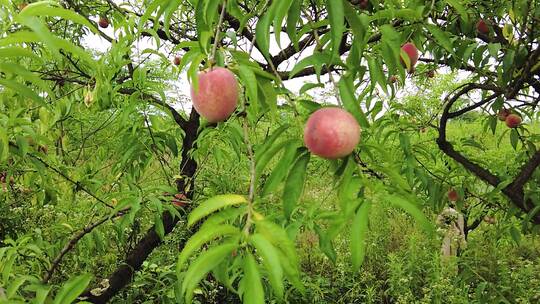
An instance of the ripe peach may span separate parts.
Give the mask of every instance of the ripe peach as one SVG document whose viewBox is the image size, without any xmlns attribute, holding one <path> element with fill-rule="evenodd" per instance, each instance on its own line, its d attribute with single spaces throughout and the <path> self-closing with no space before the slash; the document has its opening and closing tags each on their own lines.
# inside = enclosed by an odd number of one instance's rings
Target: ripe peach
<svg viewBox="0 0 540 304">
<path fill-rule="evenodd" d="M 355 118 L 348 112 L 340 108 L 334 107 L 330 107 L 320 109 L 311 114 L 306 124 L 304 131 L 304 142 L 308 149 L 314 154 L 327 159 L 335 159 L 343 157 L 351 153 L 359 142 L 360 138 L 361 130 Z"/>
<path fill-rule="evenodd" d="M 174 57 L 173 62 L 173 64 L 177 66 L 180 65 L 181 61 L 181 58 L 179 56 L 175 56 L 177 57 Z"/>
<path fill-rule="evenodd" d="M 165 196 L 172 196 L 171 202 L 174 206 L 179 207 L 183 207 L 187 206 L 190 202 L 186 195 L 182 193 L 172 194 L 167 192 L 163 192 L 162 195 Z"/>
<path fill-rule="evenodd" d="M 489 34 L 489 28 L 486 22 L 482 19 L 481 19 L 477 22 L 476 27 L 477 31 L 482 34 L 486 35 Z"/>
<path fill-rule="evenodd" d="M 401 47 L 401 50 L 405 52 L 407 54 L 410 63 L 409 70 L 410 73 L 414 71 L 413 68 L 417 62 L 419 57 L 418 49 L 416 47 L 413 43 L 408 42 Z M 401 54 L 400 57 L 400 61 L 403 66 L 407 68 L 406 63 Z"/>
<path fill-rule="evenodd" d="M 199 73 L 198 78 L 198 90 L 195 92 L 193 85 L 191 88 L 191 95 L 194 107 L 197 112 L 211 123 L 225 120 L 233 113 L 237 106 L 238 98 L 238 83 L 233 73 L 225 68 L 217 67 L 210 70 Z"/>
<path fill-rule="evenodd" d="M 520 125 L 522 121 L 521 117 L 515 114 L 510 114 L 506 117 L 505 121 L 506 125 L 510 128 L 516 128 Z"/>
<path fill-rule="evenodd" d="M 107 28 L 109 25 L 109 20 L 105 17 L 100 17 L 99 22 L 98 20 L 98 25 L 102 28 Z"/>
<path fill-rule="evenodd" d="M 450 189 L 447 194 L 448 198 L 450 201 L 455 202 L 459 200 L 459 196 L 456 190 L 454 189 Z"/>
<path fill-rule="evenodd" d="M 360 0 L 359 3 L 359 8 L 364 10 L 368 8 L 369 4 L 369 0 Z"/>
<path fill-rule="evenodd" d="M 507 117 L 507 116 L 511 114 L 511 111 L 509 109 L 503 108 L 502 109 L 501 108 L 497 114 L 499 120 L 501 121 L 505 121 Z"/>
</svg>

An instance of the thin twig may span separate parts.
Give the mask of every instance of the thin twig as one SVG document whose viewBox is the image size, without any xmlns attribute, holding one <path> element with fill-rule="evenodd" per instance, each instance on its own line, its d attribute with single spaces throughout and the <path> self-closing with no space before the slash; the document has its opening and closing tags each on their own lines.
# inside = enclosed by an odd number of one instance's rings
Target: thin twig
<svg viewBox="0 0 540 304">
<path fill-rule="evenodd" d="M 26 154 L 31 157 L 44 165 L 44 166 L 53 171 L 62 177 L 66 180 L 74 185 L 75 185 L 77 190 L 80 190 L 86 193 L 104 205 L 114 210 L 114 206 L 113 206 L 97 196 L 91 191 L 84 186 L 79 182 L 74 180 L 70 177 L 55 167 L 51 165 L 38 156 L 31 153 Z M 9 142 L 9 145 L 15 148 L 19 148 L 18 147 L 15 143 Z"/>
<path fill-rule="evenodd" d="M 80 239 L 81 239 L 86 235 L 91 232 L 97 227 L 109 220 L 115 218 L 125 215 L 129 208 L 121 210 L 112 216 L 107 216 L 94 223 L 90 224 L 86 226 L 80 231 L 72 236 L 68 242 L 59 253 L 53 261 L 50 268 L 47 271 L 42 281 L 45 285 L 51 278 L 54 272 L 59 265 L 61 261 L 66 254 L 73 249 Z"/>
<path fill-rule="evenodd" d="M 224 0 L 222 6 L 220 15 L 218 23 L 216 27 L 216 31 L 214 39 L 214 43 L 210 57 L 210 64 L 212 67 L 215 63 L 215 56 L 219 42 L 219 37 L 221 30 L 221 25 L 224 19 L 225 10 L 226 6 L 226 0 Z"/>
<path fill-rule="evenodd" d="M 248 122 L 247 118 L 244 118 L 243 128 L 244 134 L 244 139 L 247 149 L 250 166 L 250 181 L 248 199 L 248 212 L 246 221 L 246 225 L 244 229 L 244 233 L 248 234 L 251 225 L 252 219 L 253 202 L 255 195 L 256 170 L 255 161 L 251 143 L 249 139 Z"/>
<path fill-rule="evenodd" d="M 166 178 L 169 185 L 170 186 L 172 186 L 171 181 L 171 177 L 168 173 L 168 172 L 165 168 L 166 161 L 159 154 L 157 150 L 157 144 L 154 135 L 147 117 L 147 113 L 144 113 L 144 117 L 145 123 L 150 135 L 153 145 L 151 149 L 156 156 L 160 164 L 160 166 Z"/>
</svg>

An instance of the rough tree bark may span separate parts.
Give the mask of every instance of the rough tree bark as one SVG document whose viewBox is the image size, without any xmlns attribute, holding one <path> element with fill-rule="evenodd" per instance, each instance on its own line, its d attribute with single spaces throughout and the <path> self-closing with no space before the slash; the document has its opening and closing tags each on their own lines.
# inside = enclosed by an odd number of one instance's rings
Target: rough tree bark
<svg viewBox="0 0 540 304">
<path fill-rule="evenodd" d="M 110 286 L 98 296 L 92 295 L 89 288 L 81 297 L 86 297 L 86 301 L 94 303 L 106 303 L 122 289 L 130 283 L 135 272 L 138 271 L 143 263 L 153 250 L 159 246 L 162 241 L 156 231 L 154 227 L 151 227 L 128 254 L 126 259 L 121 264 L 108 278 Z M 192 109 L 189 120 L 181 126 L 185 133 L 182 150 L 182 157 L 180 165 L 180 175 L 182 178 L 177 180 L 177 189 L 179 193 L 184 193 L 189 199 L 193 199 L 194 191 L 194 176 L 197 170 L 197 163 L 190 155 L 190 150 L 196 146 L 195 141 L 198 135 L 199 121 L 199 115 Z M 172 216 L 169 212 L 164 212 L 162 218 L 165 234 L 166 235 L 171 232 L 180 220 L 180 218 Z"/>
</svg>

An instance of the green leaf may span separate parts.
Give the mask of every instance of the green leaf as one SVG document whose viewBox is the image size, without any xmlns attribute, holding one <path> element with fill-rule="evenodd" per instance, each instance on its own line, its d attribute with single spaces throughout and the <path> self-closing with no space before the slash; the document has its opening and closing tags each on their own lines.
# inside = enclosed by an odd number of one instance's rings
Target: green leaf
<svg viewBox="0 0 540 304">
<path fill-rule="evenodd" d="M 381 43 L 381 52 L 385 62 L 388 68 L 388 75 L 400 75 L 402 80 L 405 77 L 404 70 L 397 67 L 402 67 L 399 63 L 400 54 L 401 50 L 401 41 L 400 34 L 390 25 L 381 25 L 380 30 L 382 34 Z M 406 59 L 409 57 L 405 56 L 403 57 Z"/>
<path fill-rule="evenodd" d="M 145 26 L 147 20 L 148 21 L 151 17 L 152 13 L 160 6 L 161 6 L 166 2 L 168 2 L 168 0 L 154 0 L 156 1 L 151 1 L 146 8 L 145 12 L 142 16 L 139 21 L 138 28 L 139 33 L 144 26 Z M 156 17 L 159 19 L 159 16 Z"/>
<path fill-rule="evenodd" d="M 466 23 L 468 20 L 468 14 L 466 8 L 463 6 L 462 1 L 458 0 L 446 0 L 447 3 L 455 9 L 460 15 Z"/>
<path fill-rule="evenodd" d="M 355 215 L 352 222 L 351 231 L 350 241 L 351 255 L 352 264 L 354 269 L 359 269 L 363 262 L 365 257 L 366 249 L 368 226 L 368 219 L 369 211 L 371 204 L 366 201 L 362 202 Z"/>
<path fill-rule="evenodd" d="M 89 28 L 93 33 L 98 33 L 98 31 L 94 25 L 85 18 L 78 14 L 73 11 L 62 8 L 61 7 L 51 6 L 51 2 L 45 1 L 41 1 L 43 2 L 38 2 L 27 5 L 27 7 L 18 14 L 22 17 L 31 16 L 40 16 L 59 17 L 63 19 L 71 21 L 85 26 Z"/>
<path fill-rule="evenodd" d="M 179 255 L 177 265 L 177 273 L 179 273 L 189 258 L 197 250 L 204 244 L 219 237 L 227 235 L 232 235 L 240 233 L 239 229 L 229 224 L 224 224 L 218 225 L 205 223 L 201 229 L 191 236 L 187 242 Z"/>
<path fill-rule="evenodd" d="M 17 21 L 33 30 L 38 38 L 50 49 L 55 56 L 60 57 L 59 50 L 63 50 L 74 54 L 89 64 L 95 64 L 95 62 L 90 54 L 84 51 L 81 47 L 77 46 L 69 41 L 55 36 L 50 32 L 46 26 L 41 20 L 36 17 L 32 16 L 22 16 L 20 15 L 16 17 Z M 31 36 L 27 38 L 35 38 Z"/>
<path fill-rule="evenodd" d="M 28 42 L 28 43 L 33 42 L 38 42 L 40 41 L 39 37 L 36 33 L 29 31 L 21 31 L 23 30 L 16 32 L 9 35 L 1 39 L 0 40 L 0 46 L 6 46 L 8 45 L 21 43 Z"/>
<path fill-rule="evenodd" d="M 193 89 L 196 91 L 198 90 L 198 79 L 199 69 L 200 63 L 207 57 L 203 54 L 197 54 L 199 55 L 195 56 L 191 63 L 187 73 L 188 77 L 192 84 Z"/>
<path fill-rule="evenodd" d="M 386 197 L 390 203 L 402 209 L 408 213 L 421 225 L 423 229 L 431 233 L 434 232 L 434 228 L 432 224 L 425 216 L 419 208 L 407 200 L 399 196 L 395 195 L 389 195 Z"/>
<path fill-rule="evenodd" d="M 299 291 L 303 292 L 304 289 L 300 277 L 299 262 L 294 243 L 288 236 L 287 232 L 280 226 L 267 220 L 255 221 L 256 230 L 275 246 L 275 247 L 279 249 L 279 253 L 284 272 L 289 280 Z"/>
<path fill-rule="evenodd" d="M 454 54 L 453 44 L 450 38 L 448 33 L 442 30 L 438 27 L 434 25 L 429 24 L 425 24 L 426 27 L 434 37 L 440 45 L 442 45 L 450 54 Z"/>
<path fill-rule="evenodd" d="M 248 96 L 252 102 L 258 103 L 258 95 L 257 80 L 255 74 L 252 69 L 244 65 L 239 65 L 239 70 L 238 68 L 240 78 L 247 88 Z"/>
<path fill-rule="evenodd" d="M 11 280 L 10 283 L 7 288 L 6 293 L 8 299 L 14 297 L 22 284 L 27 281 L 30 277 L 26 276 L 19 276 L 21 277 L 17 277 Z M 1 297 L 0 299 L 1 301 Z"/>
<path fill-rule="evenodd" d="M 13 47 L 8 47 L 0 48 L 0 57 L 30 57 L 37 60 L 41 62 L 42 58 L 38 56 L 31 51 L 29 49 L 15 46 Z"/>
<path fill-rule="evenodd" d="M 269 10 L 258 20 L 256 27 L 255 34 L 255 38 L 260 50 L 266 58 L 270 58 L 269 48 L 270 42 L 270 26 L 274 16 L 273 10 L 271 9 L 275 6 L 271 6 Z"/>
<path fill-rule="evenodd" d="M 64 284 L 56 296 L 53 304 L 70 304 L 74 302 L 81 293 L 85 290 L 92 278 L 91 274 L 84 274 L 71 279 Z"/>
<path fill-rule="evenodd" d="M 205 14 L 206 22 L 208 25 L 212 25 L 217 21 L 218 15 L 221 11 L 219 9 L 218 5 L 224 2 L 223 0 L 206 0 L 204 1 L 208 1 L 205 8 Z M 183 2 L 180 0 L 175 0 L 179 3 Z"/>
<path fill-rule="evenodd" d="M 300 19 L 300 13 L 302 2 L 300 1 L 293 1 L 292 5 L 290 7 L 287 17 L 286 26 L 286 30 L 288 35 L 294 46 L 296 51 L 299 51 L 298 40 L 298 36 L 296 26 L 298 22 Z"/>
<path fill-rule="evenodd" d="M 275 14 L 273 23 L 273 27 L 277 44 L 281 47 L 280 40 L 282 24 L 283 24 L 283 20 L 289 9 L 294 1 L 295 0 L 282 0 L 278 1 L 274 1 L 271 5 L 276 5 Z"/>
<path fill-rule="evenodd" d="M 42 80 L 37 74 L 32 72 L 28 70 L 24 67 L 18 64 L 11 62 L 4 62 L 0 64 L 0 71 L 4 71 L 8 74 L 11 73 L 12 75 L 20 77 L 33 83 L 37 86 L 44 92 L 48 94 L 53 95 L 51 90 L 49 84 Z M 5 78 L 10 78 L 9 76 Z"/>
<path fill-rule="evenodd" d="M 278 299 L 283 299 L 284 287 L 282 279 L 283 275 L 283 270 L 280 261 L 279 254 L 276 248 L 263 235 L 256 233 L 250 237 L 250 243 L 257 249 L 257 254 L 262 257 L 263 266 L 264 265 L 268 272 L 269 277 L 269 281 L 272 287 L 274 292 Z"/>
<path fill-rule="evenodd" d="M 298 140 L 296 139 L 291 139 L 279 143 L 273 146 L 268 148 L 268 150 L 264 150 L 260 157 L 257 158 L 257 152 L 256 155 L 256 173 L 257 179 L 260 177 L 263 171 L 270 160 L 283 148 L 298 142 Z M 261 147 L 258 151 L 262 149 Z"/>
<path fill-rule="evenodd" d="M 163 222 L 161 215 L 161 212 L 157 212 L 155 213 L 154 214 L 154 227 L 156 232 L 162 241 L 166 233 L 165 232 Z"/>
<path fill-rule="evenodd" d="M 36 295 L 32 302 L 32 304 L 42 304 L 46 301 L 50 291 L 53 288 L 50 286 L 37 286 L 35 289 Z"/>
<path fill-rule="evenodd" d="M 287 124 L 283 124 L 278 128 L 268 137 L 266 139 L 262 145 L 255 151 L 255 158 L 257 159 L 262 158 L 262 155 L 267 153 L 270 148 L 274 143 L 281 135 L 283 132 L 290 128 L 291 127 Z"/>
<path fill-rule="evenodd" d="M 256 261 L 251 253 L 247 253 L 247 254 L 244 260 L 244 276 L 242 282 L 243 293 L 242 295 L 243 303 L 248 304 L 264 304 L 264 291 L 260 275 Z"/>
<path fill-rule="evenodd" d="M 195 9 L 195 20 L 197 32 L 198 40 L 200 47 L 204 52 L 208 52 L 209 47 L 209 43 L 212 33 L 210 27 L 206 22 L 206 13 L 205 9 L 208 2 L 208 0 L 198 0 Z"/>
<path fill-rule="evenodd" d="M 337 56 L 332 60 L 332 56 L 326 53 L 315 53 L 311 55 L 302 59 L 294 66 L 289 75 L 289 78 L 291 78 L 303 69 L 310 66 L 313 66 L 315 70 L 317 75 L 320 77 L 321 70 L 323 65 L 328 64 L 337 64 L 342 65 L 342 64 Z"/>
<path fill-rule="evenodd" d="M 163 17 L 164 21 L 163 26 L 167 35 L 167 36 L 171 37 L 170 30 L 170 25 L 173 14 L 177 11 L 182 1 L 180 0 L 169 0 L 168 2 L 167 0 L 167 5 L 163 11 Z M 180 11 L 179 14 L 181 13 Z"/>
<path fill-rule="evenodd" d="M 365 57 L 367 60 L 369 69 L 371 89 L 372 90 L 374 89 L 376 84 L 378 83 L 383 90 L 387 93 L 388 93 L 387 88 L 386 78 L 382 69 L 382 63 L 375 58 L 371 56 L 367 56 Z"/>
<path fill-rule="evenodd" d="M 311 113 L 321 108 L 322 106 L 322 105 L 316 102 L 309 100 L 305 99 L 301 99 L 296 101 L 298 104 L 307 110 Z"/>
<path fill-rule="evenodd" d="M 509 230 L 511 236 L 514 241 L 517 245 L 519 245 L 521 241 L 521 234 L 518 229 L 514 226 L 511 226 Z"/>
<path fill-rule="evenodd" d="M 41 97 L 28 87 L 15 81 L 10 80 L 6 79 L 0 79 L 0 85 L 2 85 L 13 90 L 14 91 L 23 96 L 29 98 L 33 100 L 38 104 L 42 106 L 48 106 L 45 102 L 42 97 Z"/>
<path fill-rule="evenodd" d="M 319 88 L 323 88 L 325 87 L 324 84 L 320 83 L 305 83 L 301 88 L 299 92 L 299 95 L 301 95 L 305 93 L 307 91 L 314 88 L 321 87 Z"/>
<path fill-rule="evenodd" d="M 330 23 L 330 29 L 332 44 L 332 57 L 337 56 L 345 27 L 344 24 L 344 20 L 345 16 L 343 2 L 334 0 L 327 0 L 326 5 L 329 17 Z"/>
<path fill-rule="evenodd" d="M 357 120 L 362 128 L 369 128 L 369 123 L 365 115 L 361 109 L 359 103 L 354 94 L 354 85 L 352 81 L 352 77 L 343 76 L 340 80 L 338 84 L 339 91 L 342 102 L 346 110 L 350 112 Z"/>
<path fill-rule="evenodd" d="M 281 182 L 285 177 L 294 159 L 297 152 L 297 145 L 296 140 L 287 145 L 279 162 L 272 172 L 269 177 L 266 181 L 263 187 L 262 194 L 263 197 L 274 191 Z"/>
<path fill-rule="evenodd" d="M 237 205 L 248 202 L 243 196 L 234 194 L 227 194 L 223 195 L 218 195 L 211 198 L 207 200 L 202 203 L 189 214 L 188 219 L 188 227 L 190 227 L 204 217 L 222 208 L 229 206 Z"/>
<path fill-rule="evenodd" d="M 420 5 L 419 9 L 414 10 L 409 8 L 401 9 L 397 9 L 391 8 L 387 9 L 379 10 L 374 14 L 370 18 L 370 22 L 382 19 L 401 19 L 413 21 L 422 20 L 422 10 Z"/>
<path fill-rule="evenodd" d="M 517 145 L 519 141 L 519 134 L 517 130 L 515 129 L 511 129 L 510 134 L 510 141 L 511 145 L 515 151 L 517 149 Z"/>
<path fill-rule="evenodd" d="M 344 11 L 345 17 L 350 26 L 355 37 L 359 41 L 363 42 L 366 34 L 366 29 L 359 17 L 356 13 L 356 10 L 350 2 L 346 0 L 343 0 L 343 4 L 345 7 Z"/>
<path fill-rule="evenodd" d="M 186 272 L 182 282 L 181 293 L 185 295 L 185 299 L 188 304 L 192 302 L 193 294 L 196 287 L 199 283 L 211 270 L 217 266 L 226 258 L 231 255 L 232 251 L 238 247 L 238 243 L 226 243 L 209 249 L 203 253 L 191 264 Z"/>
<path fill-rule="evenodd" d="M 274 118 L 277 110 L 277 94 L 275 84 L 270 80 L 259 77 L 257 79 L 258 86 L 262 95 L 259 99 L 261 105 L 264 112 L 269 111 L 271 116 Z"/>
<path fill-rule="evenodd" d="M 298 261 L 298 259 L 293 241 L 289 238 L 285 230 L 280 226 L 270 221 L 266 220 L 260 220 L 255 222 L 256 227 L 258 232 L 264 236 L 268 240 L 278 248 L 296 265 Z"/>
<path fill-rule="evenodd" d="M 282 197 L 283 203 L 284 212 L 287 219 L 290 219 L 292 213 L 296 206 L 297 202 L 301 195 L 303 191 L 306 175 L 306 171 L 310 158 L 311 153 L 303 153 L 296 161 L 291 169 L 287 178 L 285 184 Z"/>
</svg>

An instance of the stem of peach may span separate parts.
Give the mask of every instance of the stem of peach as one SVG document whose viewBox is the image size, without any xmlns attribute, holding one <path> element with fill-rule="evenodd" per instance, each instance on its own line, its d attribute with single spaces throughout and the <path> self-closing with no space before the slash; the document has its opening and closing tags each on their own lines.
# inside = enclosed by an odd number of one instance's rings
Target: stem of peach
<svg viewBox="0 0 540 304">
<path fill-rule="evenodd" d="M 215 56 L 219 42 L 219 36 L 221 32 L 221 25 L 223 21 L 224 17 L 225 10 L 226 4 L 226 0 L 224 0 L 223 3 L 218 23 L 216 26 L 216 31 L 214 39 L 214 43 L 211 54 L 210 55 L 210 69 L 212 70 L 213 67 L 215 63 Z"/>
</svg>

